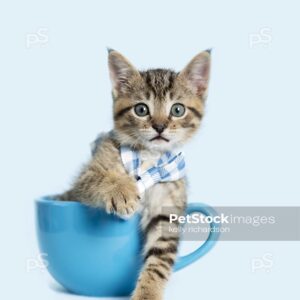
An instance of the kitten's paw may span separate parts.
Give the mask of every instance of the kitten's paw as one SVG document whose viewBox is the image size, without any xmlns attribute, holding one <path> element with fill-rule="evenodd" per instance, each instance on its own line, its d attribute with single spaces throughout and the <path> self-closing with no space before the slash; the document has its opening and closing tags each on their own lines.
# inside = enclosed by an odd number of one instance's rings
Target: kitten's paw
<svg viewBox="0 0 300 300">
<path fill-rule="evenodd" d="M 104 198 L 105 208 L 108 213 L 114 213 L 121 217 L 126 219 L 129 218 L 137 211 L 140 197 L 139 196 L 135 182 L 130 178 L 124 178 L 120 177 L 116 180 L 108 180 L 110 181 L 105 189 Z"/>
<path fill-rule="evenodd" d="M 130 300 L 160 300 L 164 299 L 160 295 L 155 292 L 149 292 L 146 288 L 146 290 L 141 288 L 141 289 L 135 291 L 133 295 Z M 156 288 L 154 287 L 153 287 L 154 289 Z"/>
<path fill-rule="evenodd" d="M 162 274 L 165 273 L 165 270 L 161 272 L 154 266 L 159 266 L 155 264 L 152 267 L 150 263 L 149 265 L 141 274 L 136 287 L 132 295 L 131 300 L 163 300 L 164 287 L 166 278 L 162 278 Z"/>
<path fill-rule="evenodd" d="M 138 205 L 139 196 L 135 193 L 133 193 L 127 189 L 124 189 L 116 188 L 116 190 L 111 192 L 107 194 L 107 200 L 105 201 L 106 211 L 109 213 L 114 213 L 121 217 L 122 218 L 127 219 L 129 218 L 137 211 Z"/>
</svg>

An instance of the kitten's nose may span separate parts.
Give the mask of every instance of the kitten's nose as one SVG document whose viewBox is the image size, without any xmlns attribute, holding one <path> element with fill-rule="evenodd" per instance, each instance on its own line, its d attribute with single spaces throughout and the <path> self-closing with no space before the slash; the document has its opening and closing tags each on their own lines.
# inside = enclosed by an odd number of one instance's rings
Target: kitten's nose
<svg viewBox="0 0 300 300">
<path fill-rule="evenodd" d="M 152 126 L 157 132 L 157 133 L 161 134 L 164 130 L 166 127 L 164 124 L 153 124 Z"/>
</svg>

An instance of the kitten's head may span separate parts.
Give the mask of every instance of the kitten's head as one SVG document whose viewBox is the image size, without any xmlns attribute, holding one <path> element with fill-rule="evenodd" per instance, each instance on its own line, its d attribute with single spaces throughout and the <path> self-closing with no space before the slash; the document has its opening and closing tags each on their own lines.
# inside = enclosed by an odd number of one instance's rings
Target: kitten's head
<svg viewBox="0 0 300 300">
<path fill-rule="evenodd" d="M 205 51 L 195 56 L 190 62 L 182 71 L 178 73 L 168 69 L 153 69 L 145 71 L 138 71 L 126 58 L 116 51 L 110 49 L 109 54 L 109 69 L 113 87 L 114 109 L 114 125 L 116 134 L 121 144 L 126 144 L 136 148 L 155 149 L 161 151 L 171 150 L 173 148 L 179 147 L 187 141 L 196 131 L 199 128 L 204 111 L 204 103 L 206 98 L 210 71 L 210 51 Z"/>
</svg>

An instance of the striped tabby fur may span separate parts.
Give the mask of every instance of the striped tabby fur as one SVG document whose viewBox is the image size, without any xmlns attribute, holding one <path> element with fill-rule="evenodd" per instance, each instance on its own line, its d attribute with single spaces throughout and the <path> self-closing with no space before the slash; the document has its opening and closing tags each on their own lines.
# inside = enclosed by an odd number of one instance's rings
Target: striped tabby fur
<svg viewBox="0 0 300 300">
<path fill-rule="evenodd" d="M 126 218 L 138 210 L 142 213 L 141 226 L 145 234 L 144 257 L 145 262 L 135 290 L 132 296 L 132 300 L 159 300 L 163 298 L 163 290 L 170 275 L 176 257 L 179 235 L 163 229 L 169 223 L 169 217 L 162 207 L 173 207 L 180 215 L 184 213 L 187 198 L 186 193 L 186 184 L 184 180 L 157 184 L 149 190 L 141 197 L 138 193 L 134 179 L 127 174 L 121 162 L 119 151 L 119 146 L 125 144 L 141 151 L 144 168 L 148 168 L 164 151 L 179 147 L 191 138 L 199 127 L 203 116 L 210 68 L 210 51 L 205 51 L 195 56 L 189 64 L 180 73 L 164 69 L 154 69 L 142 72 L 135 69 L 129 61 L 116 51 L 109 50 L 109 68 L 113 87 L 114 129 L 105 136 L 92 159 L 83 169 L 70 190 L 60 196 L 61 200 L 77 200 L 95 207 L 105 207 L 108 213 L 114 213 Z M 170 114 L 171 106 L 178 103 L 184 105 L 185 111 L 183 115 L 178 117 Z M 148 106 L 149 114 L 142 116 L 137 115 L 134 108 L 139 102 Z M 163 138 L 153 139 L 160 131 Z"/>
</svg>

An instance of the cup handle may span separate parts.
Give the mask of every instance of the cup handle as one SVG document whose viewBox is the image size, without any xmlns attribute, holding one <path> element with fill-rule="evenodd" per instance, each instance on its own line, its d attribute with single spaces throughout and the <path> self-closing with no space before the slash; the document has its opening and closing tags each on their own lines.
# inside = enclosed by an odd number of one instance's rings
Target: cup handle
<svg viewBox="0 0 300 300">
<path fill-rule="evenodd" d="M 211 230 L 207 239 L 200 247 L 191 253 L 184 256 L 178 257 L 173 269 L 177 271 L 191 264 L 210 251 L 215 244 L 218 239 L 219 235 L 219 230 L 215 230 L 220 227 L 220 224 L 212 222 L 210 225 Z M 207 205 L 200 203 L 192 203 L 187 206 L 186 213 L 187 215 L 195 213 L 200 213 L 206 216 L 214 216 L 218 215 L 216 211 L 211 207 Z"/>
</svg>

